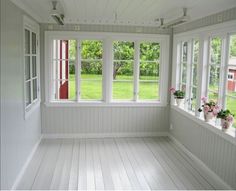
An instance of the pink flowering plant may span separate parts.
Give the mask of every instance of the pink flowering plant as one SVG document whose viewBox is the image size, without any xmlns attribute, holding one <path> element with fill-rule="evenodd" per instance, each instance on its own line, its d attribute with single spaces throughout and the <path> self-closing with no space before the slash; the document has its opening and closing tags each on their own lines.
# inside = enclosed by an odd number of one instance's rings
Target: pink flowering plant
<svg viewBox="0 0 236 191">
<path fill-rule="evenodd" d="M 227 110 L 222 110 L 222 109 L 218 112 L 217 117 L 218 118 L 223 119 L 230 123 L 233 123 L 234 119 L 234 114 L 229 111 L 231 110 L 225 109 Z"/>
<path fill-rule="evenodd" d="M 171 89 L 170 87 L 170 92 L 173 94 L 176 99 L 183 99 L 185 96 L 185 92 L 180 90 L 176 90 L 176 89 L 172 87 Z"/>
<path fill-rule="evenodd" d="M 207 100 L 207 99 L 208 98 L 204 97 L 201 99 L 203 103 L 202 107 L 197 110 L 200 112 L 204 111 L 202 112 L 206 113 L 213 112 L 211 113 L 215 116 L 217 116 L 217 115 L 220 110 L 220 108 L 215 101 L 212 100 L 208 101 Z"/>
</svg>

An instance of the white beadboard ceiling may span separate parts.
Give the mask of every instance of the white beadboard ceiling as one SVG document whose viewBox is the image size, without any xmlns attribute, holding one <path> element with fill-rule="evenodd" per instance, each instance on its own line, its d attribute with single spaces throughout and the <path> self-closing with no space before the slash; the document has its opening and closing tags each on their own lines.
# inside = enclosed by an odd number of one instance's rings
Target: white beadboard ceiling
<svg viewBox="0 0 236 191">
<path fill-rule="evenodd" d="M 149 26 L 157 26 L 160 24 L 154 20 L 161 17 L 163 17 L 167 21 L 174 19 L 182 15 L 182 8 L 184 7 L 188 8 L 188 15 L 190 15 L 192 20 L 207 16 L 236 6 L 236 0 L 58 0 L 61 8 L 64 12 L 66 24 L 99 24 L 122 25 Z M 54 22 L 50 16 L 50 12 L 52 8 L 51 0 L 11 0 L 28 13 L 38 21 L 42 23 L 52 23 Z"/>
</svg>

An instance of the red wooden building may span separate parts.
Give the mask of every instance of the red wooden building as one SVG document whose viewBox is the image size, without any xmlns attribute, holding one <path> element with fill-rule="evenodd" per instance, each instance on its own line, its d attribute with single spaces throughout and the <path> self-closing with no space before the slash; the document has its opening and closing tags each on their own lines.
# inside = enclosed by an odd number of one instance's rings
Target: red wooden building
<svg viewBox="0 0 236 191">
<path fill-rule="evenodd" d="M 228 91 L 232 92 L 236 92 L 236 58 L 231 58 L 229 61 L 229 66 L 230 64 L 228 75 Z"/>
</svg>

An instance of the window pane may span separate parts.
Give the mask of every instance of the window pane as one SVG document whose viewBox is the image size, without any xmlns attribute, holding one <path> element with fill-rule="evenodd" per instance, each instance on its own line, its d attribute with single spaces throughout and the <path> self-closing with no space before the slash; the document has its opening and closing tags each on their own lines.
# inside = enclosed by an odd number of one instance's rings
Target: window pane
<svg viewBox="0 0 236 191">
<path fill-rule="evenodd" d="M 128 81 L 113 81 L 113 99 L 122 100 L 132 100 L 133 98 L 133 81 L 132 81 L 126 80 Z"/>
<path fill-rule="evenodd" d="M 215 101 L 216 103 L 218 100 L 218 93 L 214 92 L 210 92 L 209 90 L 208 95 L 208 99 L 211 100 Z"/>
<path fill-rule="evenodd" d="M 232 65 L 236 65 L 235 63 L 236 53 L 236 34 L 232 35 L 230 37 L 230 60 L 232 58 L 233 59 L 232 62 L 233 62 Z M 231 64 L 231 62 L 228 63 Z"/>
<path fill-rule="evenodd" d="M 220 65 L 221 61 L 221 53 L 222 39 L 218 37 L 216 37 L 214 38 L 211 39 L 210 56 L 210 59 L 211 57 L 210 63 L 215 64 L 216 64 Z"/>
<path fill-rule="evenodd" d="M 30 69 L 31 71 L 30 66 L 30 56 L 25 56 L 25 79 L 28 80 L 30 79 Z"/>
<path fill-rule="evenodd" d="M 36 34 L 32 32 L 32 54 L 36 54 Z"/>
<path fill-rule="evenodd" d="M 197 86 L 197 64 L 193 64 L 192 67 L 192 84 L 195 86 Z"/>
<path fill-rule="evenodd" d="M 235 97 L 231 97 L 227 96 L 226 99 L 226 108 L 229 109 L 236 117 L 236 95 Z M 236 127 L 236 118 L 234 121 L 234 127 Z"/>
<path fill-rule="evenodd" d="M 196 100 L 197 88 L 193 87 L 191 87 L 191 96 L 189 102 L 189 110 L 194 111 L 195 111 L 196 107 Z"/>
<path fill-rule="evenodd" d="M 188 50 L 188 43 L 187 42 L 183 42 L 182 47 L 182 62 L 186 62 L 185 63 L 187 62 L 187 58 L 188 54 L 187 56 Z"/>
<path fill-rule="evenodd" d="M 187 64 L 182 64 L 182 83 L 186 83 L 187 81 Z"/>
<path fill-rule="evenodd" d="M 142 100 L 159 100 L 159 83 L 157 82 L 146 81 L 143 81 L 139 82 L 139 99 Z"/>
<path fill-rule="evenodd" d="M 29 30 L 25 29 L 25 54 L 30 54 L 30 31 Z"/>
<path fill-rule="evenodd" d="M 114 58 L 113 67 L 113 88 L 112 97 L 113 99 L 128 100 L 132 100 L 133 98 L 133 64 L 134 56 L 134 42 L 118 41 L 114 41 L 113 44 L 113 54 Z"/>
<path fill-rule="evenodd" d="M 37 72 L 36 61 L 36 56 L 32 56 L 32 77 L 36 77 L 37 76 Z"/>
<path fill-rule="evenodd" d="M 159 80 L 159 63 L 157 62 L 141 62 L 140 65 L 140 80 Z"/>
<path fill-rule="evenodd" d="M 102 100 L 102 62 L 100 61 L 86 62 L 88 61 L 82 61 L 81 70 L 81 99 L 87 99 L 98 100 Z"/>
<path fill-rule="evenodd" d="M 140 67 L 139 84 L 139 97 L 137 97 L 141 100 L 158 100 L 159 98 L 159 91 L 158 93 L 159 87 L 159 82 L 158 84 L 159 76 L 159 63 L 155 62 L 145 62 L 145 61 L 140 63 Z"/>
<path fill-rule="evenodd" d="M 31 103 L 31 82 L 29 81 L 30 82 L 26 82 L 25 95 L 25 102 L 26 106 L 30 105 Z"/>
<path fill-rule="evenodd" d="M 198 40 L 194 40 L 193 45 L 193 59 L 194 63 L 198 63 L 199 61 L 199 41 Z"/>
<path fill-rule="evenodd" d="M 102 51 L 103 51 L 102 45 L 102 41 L 94 40 L 84 40 L 84 42 L 83 40 L 81 44 L 82 46 L 81 55 L 82 59 L 102 59 L 102 53 L 103 55 Z"/>
<path fill-rule="evenodd" d="M 209 89 L 211 92 L 215 92 L 216 93 L 215 96 L 218 94 L 219 86 L 220 70 L 220 68 L 215 65 L 211 65 L 210 68 L 209 84 Z M 217 101 L 217 97 L 214 98 L 216 98 L 215 101 Z"/>
<path fill-rule="evenodd" d="M 133 60 L 134 58 L 134 42 L 120 41 L 117 41 L 113 42 L 113 48 L 114 60 Z"/>
<path fill-rule="evenodd" d="M 160 44 L 155 42 L 144 42 L 146 43 L 141 43 L 140 46 L 140 60 L 143 61 L 155 61 L 159 60 L 160 52 Z"/>
<path fill-rule="evenodd" d="M 56 99 L 62 99 L 75 100 L 76 98 L 76 88 L 75 71 L 76 51 L 76 47 L 77 41 L 75 40 L 54 40 L 53 43 L 53 90 L 54 96 L 52 96 Z"/>
<path fill-rule="evenodd" d="M 228 67 L 228 71 L 227 86 L 227 94 L 232 96 L 236 96 L 236 66 L 234 67 L 235 66 L 230 66 Z"/>
<path fill-rule="evenodd" d="M 128 100 L 132 99 L 133 95 L 133 62 L 131 61 L 116 61 L 115 63 L 114 61 L 113 72 L 113 99 L 128 99 Z M 123 92 L 118 92 L 120 91 L 125 91 Z M 127 96 L 124 95 L 128 94 L 127 95 Z M 129 96 L 132 95 L 131 97 Z"/>
<path fill-rule="evenodd" d="M 34 79 L 33 82 L 33 100 L 37 99 L 37 79 Z"/>
<path fill-rule="evenodd" d="M 76 84 L 75 69 L 75 60 L 70 60 L 69 63 L 69 88 L 68 86 L 69 90 L 69 100 L 75 100 L 76 98 Z"/>
</svg>

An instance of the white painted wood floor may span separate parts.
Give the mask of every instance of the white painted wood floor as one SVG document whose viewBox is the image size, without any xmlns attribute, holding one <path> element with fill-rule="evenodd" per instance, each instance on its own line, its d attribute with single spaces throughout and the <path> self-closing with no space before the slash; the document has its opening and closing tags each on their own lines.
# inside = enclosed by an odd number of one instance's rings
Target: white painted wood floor
<svg viewBox="0 0 236 191">
<path fill-rule="evenodd" d="M 181 189 L 216 189 L 203 173 L 199 171 L 197 165 L 178 147 L 167 137 L 160 137 L 158 138 L 117 138 L 95 139 L 43 139 L 39 147 L 33 157 L 17 189 L 34 190 L 52 189 L 57 190 L 61 189 L 65 190 L 69 189 L 74 190 L 105 190 L 132 190 Z"/>
</svg>

